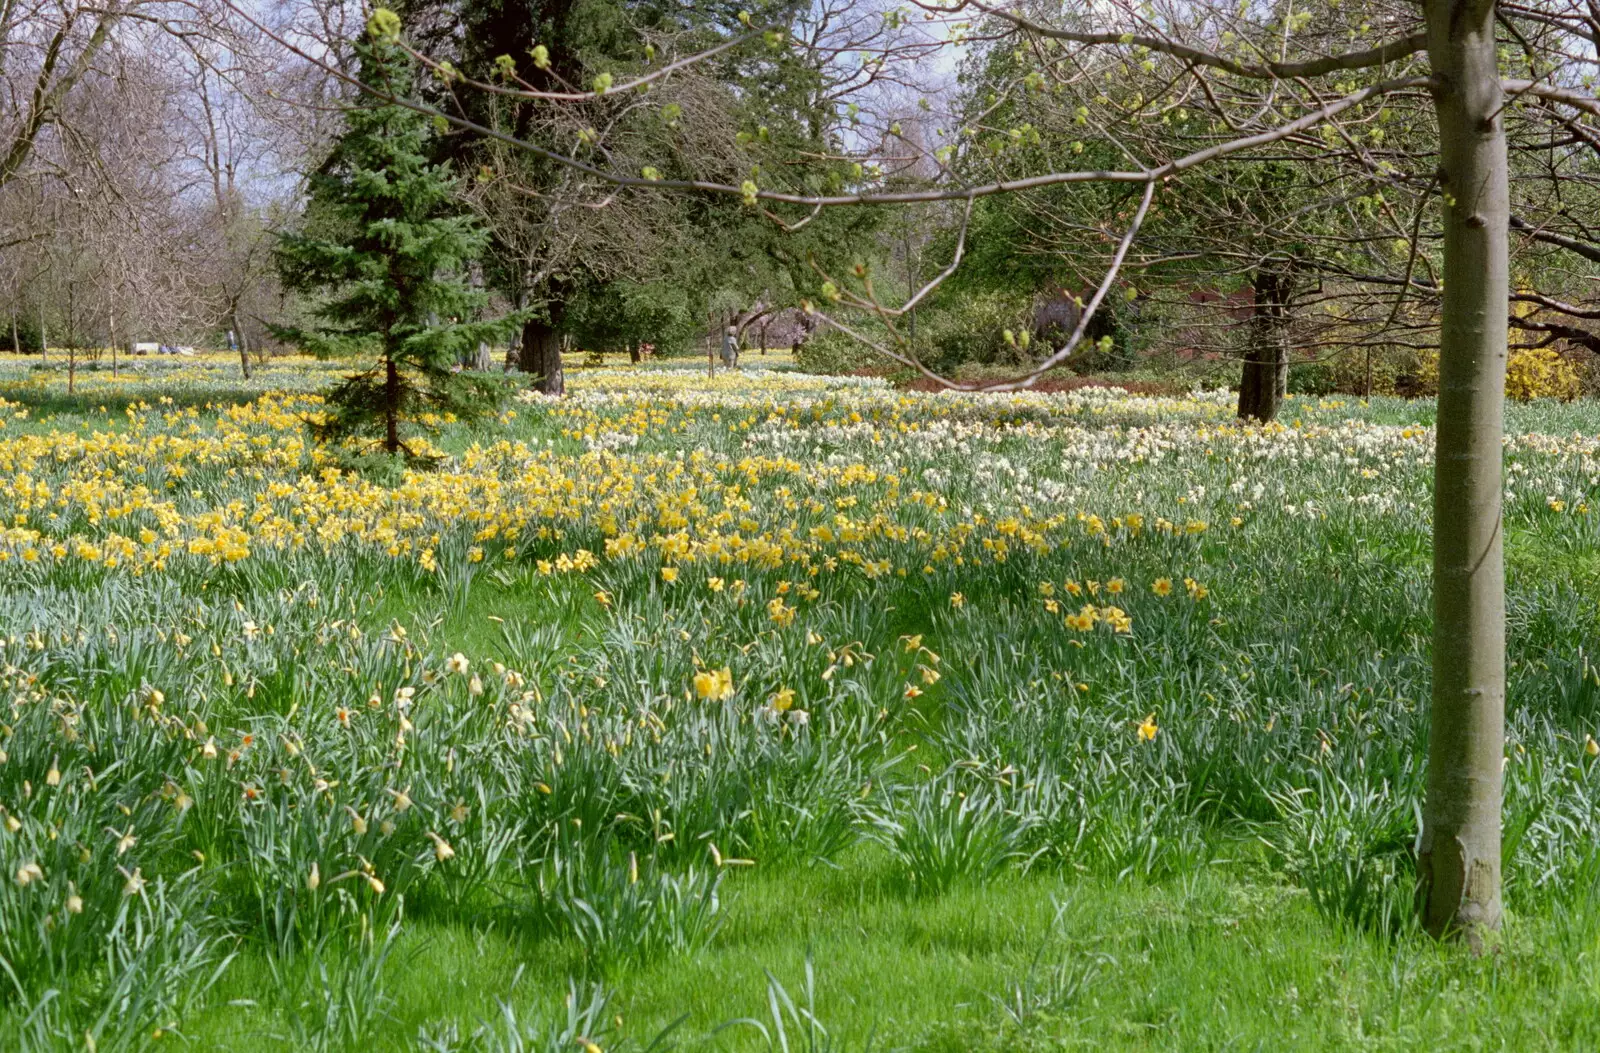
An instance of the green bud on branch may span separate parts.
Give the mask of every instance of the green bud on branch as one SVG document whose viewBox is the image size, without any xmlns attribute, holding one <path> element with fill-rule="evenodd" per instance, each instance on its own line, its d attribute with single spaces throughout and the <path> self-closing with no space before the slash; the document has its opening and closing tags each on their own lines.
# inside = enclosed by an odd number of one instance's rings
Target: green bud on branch
<svg viewBox="0 0 1600 1053">
<path fill-rule="evenodd" d="M 384 43 L 397 44 L 402 26 L 399 16 L 390 9 L 380 7 L 374 10 L 367 24 L 367 30 L 370 36 Z"/>
</svg>

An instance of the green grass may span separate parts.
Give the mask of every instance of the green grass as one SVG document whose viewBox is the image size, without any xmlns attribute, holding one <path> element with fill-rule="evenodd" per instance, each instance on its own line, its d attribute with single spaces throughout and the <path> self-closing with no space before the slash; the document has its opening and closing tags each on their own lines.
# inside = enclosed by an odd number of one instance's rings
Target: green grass
<svg viewBox="0 0 1600 1053">
<path fill-rule="evenodd" d="M 1414 934 L 1390 941 L 1325 919 L 1295 890 L 1243 868 L 1220 867 L 1161 884 L 1121 883 L 1063 874 L 1011 875 L 982 886 L 961 885 L 932 902 L 904 895 L 871 851 L 860 852 L 843 867 L 741 875 L 727 883 L 727 918 L 715 947 L 613 978 L 608 1014 L 623 1020 L 615 1036 L 642 1042 L 669 1028 L 680 1049 L 753 1050 L 774 1049 L 773 989 L 815 1014 L 833 1050 L 1004 1051 L 1090 1048 L 1194 1050 L 1584 1048 L 1600 1040 L 1592 999 L 1600 978 L 1600 935 L 1587 917 L 1512 920 L 1501 944 L 1483 959 Z M 569 946 L 519 939 L 514 929 L 429 920 L 413 923 L 393 948 L 382 981 L 362 993 L 369 1011 L 368 1049 L 471 1048 L 473 1031 L 562 1015 L 568 975 L 579 959 Z M 319 978 L 293 977 L 287 988 L 263 960 L 244 957 L 216 994 L 239 1004 L 208 1012 L 187 1033 L 202 1048 L 240 1052 L 299 1048 L 290 1022 L 308 1000 L 317 1012 Z M 792 1048 L 806 1049 L 803 1027 L 783 1011 Z"/>
<path fill-rule="evenodd" d="M 0 1048 L 132 1050 L 505 1050 L 642 1049 L 667 1028 L 679 1049 L 883 1050 L 1593 1048 L 1597 1034 L 1600 770 L 1583 745 L 1600 727 L 1598 516 L 1589 440 L 1600 421 L 1595 405 L 1514 407 L 1507 519 L 1509 654 L 1505 935 L 1482 959 L 1421 937 L 1408 922 L 1428 691 L 1429 505 L 1422 403 L 1297 400 L 1291 429 L 1239 430 L 1216 399 L 940 399 L 800 380 L 679 377 L 607 368 L 580 379 L 582 397 L 444 431 L 445 472 L 368 484 L 325 474 L 291 416 L 53 413 L 43 386 L 38 417 L 0 432 L 7 562 L 0 566 L 0 688 L 12 702 L 0 736 L 0 808 L 19 825 L 0 836 L 0 949 L 16 990 L 0 985 Z M 20 549 L 59 537 L 127 545 L 132 568 L 69 552 L 27 562 Z M 239 525 L 253 551 L 235 563 L 186 552 L 220 521 Z M 1127 610 L 1131 633 L 1063 621 L 1089 599 Z M 800 538 L 777 560 L 736 557 L 739 544 Z M 583 550 L 599 556 L 587 572 L 547 566 Z M 696 683 L 727 666 L 727 698 Z M 618 533 L 641 540 L 633 555 L 607 552 Z M 772 709 L 786 689 L 807 724 Z M 661 555 L 688 537 L 703 545 L 693 557 Z M 113 425 L 152 443 L 104 443 Z M 343 508 L 342 540 L 318 533 Z"/>
</svg>

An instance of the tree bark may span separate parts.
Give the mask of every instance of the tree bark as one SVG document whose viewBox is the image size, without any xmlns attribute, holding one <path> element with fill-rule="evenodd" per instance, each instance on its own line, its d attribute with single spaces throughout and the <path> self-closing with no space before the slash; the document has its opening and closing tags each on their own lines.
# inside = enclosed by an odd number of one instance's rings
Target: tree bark
<svg viewBox="0 0 1600 1053">
<path fill-rule="evenodd" d="M 400 386 L 398 370 L 393 358 L 385 356 L 385 397 L 384 401 L 385 423 L 385 451 L 392 455 L 400 451 L 400 441 L 398 431 L 398 417 L 400 406 Z"/>
<path fill-rule="evenodd" d="M 509 372 L 520 367 L 521 361 L 521 327 L 511 333 L 507 343 L 506 354 L 504 362 L 504 371 Z M 526 292 L 519 287 L 515 295 L 513 304 L 515 311 L 521 312 L 526 304 Z"/>
<path fill-rule="evenodd" d="M 792 353 L 797 354 L 814 333 L 816 325 L 814 315 L 801 311 L 799 318 L 798 332 L 792 347 Z"/>
<path fill-rule="evenodd" d="M 1494 0 L 1426 0 L 1425 17 L 1440 142 L 1440 182 L 1444 197 L 1443 289 L 1434 499 L 1434 616 L 1432 700 L 1426 793 L 1418 861 L 1418 904 L 1424 926 L 1435 935 L 1455 934 L 1480 947 L 1483 932 L 1497 928 L 1501 917 L 1501 819 L 1505 676 L 1504 575 L 1501 528 L 1503 399 L 1507 351 L 1508 239 L 1508 176 L 1505 132 L 1500 113 L 1504 98 L 1496 63 Z"/>
<path fill-rule="evenodd" d="M 1254 306 L 1249 325 L 1248 346 L 1242 372 L 1237 414 L 1241 419 L 1268 422 L 1276 417 L 1285 393 L 1288 361 L 1285 333 L 1289 280 L 1283 261 L 1265 261 L 1258 266 L 1254 283 Z"/>
<path fill-rule="evenodd" d="M 251 379 L 251 372 L 248 357 L 248 346 L 246 337 L 236 310 L 231 314 L 231 319 L 240 357 L 242 375 L 245 380 Z"/>
<path fill-rule="evenodd" d="M 523 371 L 533 374 L 537 377 L 536 386 L 543 394 L 560 396 L 564 394 L 564 374 L 561 350 L 561 338 L 556 329 L 545 320 L 532 318 L 523 323 L 520 341 L 520 364 Z"/>
</svg>

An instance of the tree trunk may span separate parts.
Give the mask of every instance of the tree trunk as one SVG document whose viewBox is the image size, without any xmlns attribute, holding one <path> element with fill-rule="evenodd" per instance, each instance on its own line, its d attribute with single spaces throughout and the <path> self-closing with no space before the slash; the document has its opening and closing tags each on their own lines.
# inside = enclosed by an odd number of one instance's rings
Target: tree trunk
<svg viewBox="0 0 1600 1053">
<path fill-rule="evenodd" d="M 18 354 L 22 353 L 22 348 L 20 344 L 18 319 L 14 310 L 11 315 L 11 351 Z"/>
<path fill-rule="evenodd" d="M 504 371 L 508 372 L 521 367 L 521 334 L 522 330 L 520 327 L 513 332 L 508 340 L 504 365 Z M 514 298 L 514 308 L 518 313 L 523 310 L 527 300 L 525 291 L 519 288 Z"/>
<path fill-rule="evenodd" d="M 631 364 L 639 364 L 642 360 L 642 356 L 638 344 L 631 342 L 627 344 L 627 350 Z"/>
<path fill-rule="evenodd" d="M 40 326 L 39 330 L 40 338 L 40 342 L 41 364 L 47 364 L 47 344 L 44 307 L 41 302 L 39 313 L 40 319 Z"/>
<path fill-rule="evenodd" d="M 394 358 L 385 356 L 385 395 L 384 402 L 385 424 L 385 434 L 384 449 L 391 455 L 398 453 L 400 449 L 400 441 L 398 431 L 398 417 L 400 406 L 400 384 L 398 371 Z"/>
<path fill-rule="evenodd" d="M 521 329 L 520 348 L 520 364 L 523 371 L 533 374 L 537 377 L 536 386 L 544 394 L 557 396 L 564 395 L 564 377 L 560 334 L 546 321 L 534 318 L 526 321 Z"/>
<path fill-rule="evenodd" d="M 1258 265 L 1254 285 L 1254 306 L 1249 325 L 1248 346 L 1242 372 L 1237 415 L 1242 419 L 1268 422 L 1275 418 L 1285 393 L 1288 358 L 1284 331 L 1287 319 L 1286 301 L 1289 289 L 1289 281 L 1282 261 L 1270 261 Z"/>
<path fill-rule="evenodd" d="M 1459 934 L 1477 948 L 1484 931 L 1498 928 L 1501 915 L 1501 820 L 1505 677 L 1504 574 L 1501 527 L 1503 402 L 1507 348 L 1506 306 L 1508 295 L 1508 169 L 1492 0 L 1426 0 L 1425 19 L 1440 142 L 1440 180 L 1444 201 L 1443 290 L 1433 518 L 1434 572 L 1433 680 L 1426 794 L 1418 861 L 1418 904 L 1424 926 L 1434 934 Z"/>
<path fill-rule="evenodd" d="M 799 317 L 798 332 L 792 346 L 792 353 L 797 354 L 814 333 L 816 325 L 815 317 L 809 313 L 802 311 Z"/>
<path fill-rule="evenodd" d="M 251 379 L 251 373 L 248 356 L 249 350 L 246 336 L 236 311 L 232 315 L 233 331 L 239 352 L 242 374 L 245 380 Z"/>
</svg>

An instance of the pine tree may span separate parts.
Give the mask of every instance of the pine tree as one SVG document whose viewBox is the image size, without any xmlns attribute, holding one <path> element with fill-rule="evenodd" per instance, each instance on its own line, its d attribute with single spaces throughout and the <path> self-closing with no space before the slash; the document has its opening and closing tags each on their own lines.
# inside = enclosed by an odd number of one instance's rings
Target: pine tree
<svg viewBox="0 0 1600 1053">
<path fill-rule="evenodd" d="M 278 331 L 279 335 L 314 355 L 372 364 L 339 382 L 326 396 L 326 414 L 312 429 L 318 441 L 370 440 L 365 453 L 376 447 L 414 463 L 425 461 L 406 441 L 428 413 L 470 418 L 492 402 L 488 382 L 454 371 L 467 352 L 506 334 L 520 319 L 473 320 L 486 304 L 486 294 L 468 284 L 467 265 L 485 249 L 489 236 L 459 202 L 448 167 L 428 162 L 431 125 L 423 113 L 367 95 L 348 111 L 345 130 L 325 164 L 311 178 L 307 231 L 283 235 L 277 250 L 278 267 L 288 287 L 316 295 L 312 326 Z M 355 45 L 362 83 L 382 97 L 409 98 L 412 89 L 410 59 L 398 45 L 394 15 L 380 9 L 369 25 L 368 37 Z"/>
</svg>

